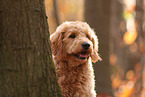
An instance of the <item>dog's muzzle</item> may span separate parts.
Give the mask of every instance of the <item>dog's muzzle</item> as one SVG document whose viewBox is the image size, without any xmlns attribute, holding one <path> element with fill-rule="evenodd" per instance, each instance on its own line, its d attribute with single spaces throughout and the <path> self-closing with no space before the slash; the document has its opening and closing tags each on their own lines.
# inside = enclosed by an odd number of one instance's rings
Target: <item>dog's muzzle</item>
<svg viewBox="0 0 145 97">
<path fill-rule="evenodd" d="M 90 50 L 89 52 L 90 44 L 86 42 L 83 42 L 82 45 L 82 51 L 76 54 L 73 55 L 79 59 L 83 60 L 87 59 L 90 55 Z"/>
<path fill-rule="evenodd" d="M 87 52 L 81 52 L 77 54 L 75 54 L 73 55 L 80 59 L 83 60 L 87 59 L 89 55 Z"/>
<path fill-rule="evenodd" d="M 83 49 L 88 50 L 90 46 L 90 44 L 86 42 L 82 43 L 82 45 Z"/>
</svg>

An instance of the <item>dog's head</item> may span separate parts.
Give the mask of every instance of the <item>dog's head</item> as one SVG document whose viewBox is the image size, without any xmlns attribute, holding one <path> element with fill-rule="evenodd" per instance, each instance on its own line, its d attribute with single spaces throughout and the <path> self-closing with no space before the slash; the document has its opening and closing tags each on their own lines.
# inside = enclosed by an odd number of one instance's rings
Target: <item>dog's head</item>
<svg viewBox="0 0 145 97">
<path fill-rule="evenodd" d="M 74 22 L 70 21 L 72 22 L 65 22 L 58 27 L 55 32 L 50 36 L 51 44 L 52 51 L 53 55 L 62 60 L 68 60 L 68 58 L 71 58 L 71 60 L 80 61 L 87 61 L 90 56 L 92 60 L 92 62 L 97 62 L 95 61 L 101 60 L 101 59 L 98 54 L 98 41 L 97 37 L 94 32 L 87 23 L 83 22 L 79 22 L 79 21 Z"/>
</svg>

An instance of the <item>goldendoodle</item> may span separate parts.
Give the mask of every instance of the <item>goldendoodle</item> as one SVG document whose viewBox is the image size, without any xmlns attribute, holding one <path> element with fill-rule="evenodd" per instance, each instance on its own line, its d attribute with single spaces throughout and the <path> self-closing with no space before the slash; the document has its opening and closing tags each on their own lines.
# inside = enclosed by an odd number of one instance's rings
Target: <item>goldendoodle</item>
<svg viewBox="0 0 145 97">
<path fill-rule="evenodd" d="M 98 41 L 97 37 L 94 32 L 87 23 L 78 21 L 72 21 L 68 22 L 65 22 L 58 27 L 54 33 L 50 36 L 52 52 L 58 80 L 59 85 L 60 85 L 63 96 L 64 97 L 96 97 L 96 93 L 94 89 L 95 87 L 94 73 L 92 65 L 92 62 L 96 62 L 97 60 L 101 60 L 101 59 L 98 54 Z"/>
</svg>

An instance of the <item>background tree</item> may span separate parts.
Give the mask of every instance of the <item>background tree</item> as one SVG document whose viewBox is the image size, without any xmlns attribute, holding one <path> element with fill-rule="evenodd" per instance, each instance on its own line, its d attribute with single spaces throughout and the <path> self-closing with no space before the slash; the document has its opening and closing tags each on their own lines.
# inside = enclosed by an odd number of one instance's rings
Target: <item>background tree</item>
<svg viewBox="0 0 145 97">
<path fill-rule="evenodd" d="M 99 39 L 99 53 L 103 61 L 99 62 L 94 65 L 95 74 L 96 78 L 96 88 L 98 95 L 98 97 L 105 97 L 103 96 L 99 96 L 102 94 L 113 95 L 112 93 L 111 76 L 110 71 L 109 54 L 109 40 L 110 34 L 111 14 L 111 6 L 112 0 L 86 0 L 85 3 L 85 21 L 89 23 L 91 27 L 93 27 L 97 33 L 96 33 Z"/>
<path fill-rule="evenodd" d="M 0 97 L 61 97 L 61 93 L 57 81 L 55 74 L 54 63 L 53 65 L 50 47 L 49 34 L 46 14 L 44 4 L 44 0 L 1 0 L 0 3 Z"/>
<path fill-rule="evenodd" d="M 57 26 L 59 26 L 60 25 L 59 20 L 58 12 L 58 8 L 56 7 L 58 7 L 57 2 L 57 0 L 53 0 L 53 2 L 54 14 Z"/>
<path fill-rule="evenodd" d="M 133 97 L 137 97 L 141 96 L 143 88 L 143 71 L 145 63 L 145 34 L 143 26 L 144 25 L 143 21 L 144 23 L 144 1 L 142 0 L 136 0 L 136 16 L 137 30 L 138 33 L 137 42 L 139 49 L 138 48 L 139 57 L 139 61 L 141 64 L 141 66 L 140 75 L 135 84 L 135 89 L 133 94 L 132 95 Z"/>
<path fill-rule="evenodd" d="M 110 38 L 110 62 L 112 66 L 116 65 L 117 64 L 121 65 L 122 64 L 123 66 L 120 67 L 124 67 L 124 65 L 126 65 L 124 61 L 127 56 L 122 55 L 125 53 L 126 53 L 123 48 L 122 46 L 123 40 L 120 38 L 124 36 L 123 35 L 122 33 L 126 30 L 125 25 L 122 24 L 125 24 L 125 21 L 124 21 L 122 16 L 123 12 L 123 2 L 120 1 L 122 0 L 112 0 L 111 13 L 111 29 L 110 33 L 111 31 L 110 35 L 111 33 Z M 116 58 L 117 56 L 117 60 Z"/>
</svg>

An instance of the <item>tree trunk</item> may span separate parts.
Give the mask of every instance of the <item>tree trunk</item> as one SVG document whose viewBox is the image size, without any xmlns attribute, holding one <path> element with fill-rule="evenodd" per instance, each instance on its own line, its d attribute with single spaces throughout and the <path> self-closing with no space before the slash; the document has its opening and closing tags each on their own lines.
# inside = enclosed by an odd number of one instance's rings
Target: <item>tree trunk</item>
<svg viewBox="0 0 145 97">
<path fill-rule="evenodd" d="M 99 39 L 99 53 L 103 61 L 99 62 L 94 65 L 95 74 L 96 78 L 96 90 L 98 94 L 98 95 L 103 93 L 104 94 L 113 95 L 112 92 L 112 88 L 110 76 L 110 71 L 109 54 L 109 43 L 110 27 L 111 9 L 111 0 L 86 0 L 85 3 L 85 20 L 94 28 L 97 33 L 97 35 Z"/>
<path fill-rule="evenodd" d="M 133 95 L 132 93 L 133 97 L 140 97 L 141 95 L 141 93 L 143 89 L 143 83 L 144 85 L 143 78 L 143 73 L 145 62 L 145 32 L 143 31 L 144 23 L 144 0 L 136 0 L 136 16 L 137 30 L 138 34 L 137 41 L 139 49 L 138 51 L 140 56 L 140 60 L 139 60 L 141 64 L 141 66 L 140 75 L 135 84 L 135 89 Z"/>
<path fill-rule="evenodd" d="M 58 85 L 57 80 L 55 73 L 54 65 L 52 61 L 51 51 L 50 46 L 49 35 L 47 21 L 44 4 L 44 0 L 0 0 L 0 97 L 61 97 L 61 94 L 60 89 Z"/>
<path fill-rule="evenodd" d="M 54 14 L 57 26 L 61 25 L 60 24 L 59 21 L 58 10 L 58 6 L 57 8 L 58 4 L 57 6 L 57 0 L 53 0 L 53 6 Z"/>
</svg>

